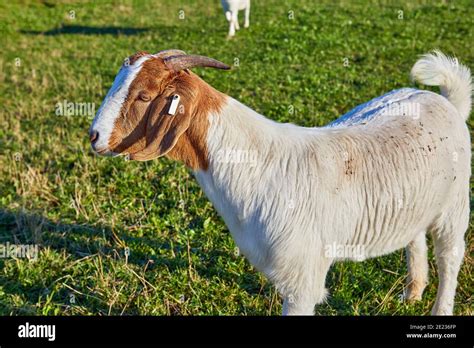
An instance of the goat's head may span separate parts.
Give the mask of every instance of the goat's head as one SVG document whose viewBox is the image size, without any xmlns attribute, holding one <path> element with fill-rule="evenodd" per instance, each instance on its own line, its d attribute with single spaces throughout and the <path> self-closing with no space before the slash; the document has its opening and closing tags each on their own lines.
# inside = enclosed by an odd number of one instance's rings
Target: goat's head
<svg viewBox="0 0 474 348">
<path fill-rule="evenodd" d="M 198 146 L 196 138 L 202 137 L 203 115 L 218 109 L 222 100 L 223 96 L 187 69 L 200 66 L 227 69 L 231 67 L 211 58 L 186 54 L 178 50 L 168 50 L 153 54 L 138 52 L 125 60 L 95 117 L 89 133 L 93 150 L 100 155 L 128 155 L 130 159 L 144 161 L 166 155 L 198 151 L 192 147 Z M 173 116 L 169 111 L 172 98 L 177 94 L 180 98 L 178 107 Z M 200 158 L 188 159 L 192 167 Z M 179 149 L 174 149 L 178 141 L 182 143 Z M 194 153 L 193 157 L 200 156 Z"/>
</svg>

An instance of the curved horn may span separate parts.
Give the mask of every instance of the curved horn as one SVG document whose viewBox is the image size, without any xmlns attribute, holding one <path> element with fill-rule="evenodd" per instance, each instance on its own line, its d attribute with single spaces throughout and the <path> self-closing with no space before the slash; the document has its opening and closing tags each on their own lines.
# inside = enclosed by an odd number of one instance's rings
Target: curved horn
<svg viewBox="0 0 474 348">
<path fill-rule="evenodd" d="M 229 70 L 231 67 L 221 62 L 211 58 L 203 56 L 195 55 L 172 55 L 163 59 L 167 67 L 177 72 L 186 69 L 190 69 L 194 67 L 209 67 L 226 70 Z"/>
<path fill-rule="evenodd" d="M 167 50 L 163 50 L 153 55 L 164 59 L 171 56 L 177 56 L 186 55 L 186 53 L 184 51 L 176 49 L 169 49 Z"/>
</svg>

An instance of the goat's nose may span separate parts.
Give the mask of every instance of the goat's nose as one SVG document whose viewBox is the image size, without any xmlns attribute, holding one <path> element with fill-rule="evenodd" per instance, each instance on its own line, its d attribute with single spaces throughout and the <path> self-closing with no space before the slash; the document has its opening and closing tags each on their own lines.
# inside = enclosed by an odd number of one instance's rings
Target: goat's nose
<svg viewBox="0 0 474 348">
<path fill-rule="evenodd" d="M 92 130 L 89 134 L 90 138 L 90 141 L 93 145 L 98 139 L 99 135 L 98 131 Z"/>
</svg>

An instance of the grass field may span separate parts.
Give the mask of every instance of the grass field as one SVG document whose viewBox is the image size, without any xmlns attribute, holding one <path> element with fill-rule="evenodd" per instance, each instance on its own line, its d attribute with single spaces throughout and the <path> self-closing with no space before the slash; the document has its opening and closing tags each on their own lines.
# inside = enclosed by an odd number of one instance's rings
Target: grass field
<svg viewBox="0 0 474 348">
<path fill-rule="evenodd" d="M 218 0 L 104 1 L 44 1 L 0 2 L 0 243 L 40 245 L 37 260 L 22 258 L 0 258 L 0 315 L 280 315 L 281 300 L 272 285 L 239 254 L 229 232 L 184 165 L 164 159 L 143 163 L 128 162 L 118 158 L 99 158 L 91 153 L 87 131 L 92 118 L 86 115 L 57 116 L 56 103 L 91 103 L 97 110 L 124 58 L 139 50 L 153 52 L 177 47 L 190 53 L 206 55 L 234 65 L 232 72 L 195 69 L 210 84 L 272 119 L 307 126 L 321 126 L 361 103 L 394 89 L 411 85 L 408 74 L 418 55 L 435 48 L 454 55 L 474 70 L 474 10 L 470 1 L 442 2 L 408 1 L 404 4 L 382 1 L 307 1 L 255 0 L 252 7 L 250 28 L 239 31 L 234 39 L 226 41 L 227 25 Z M 421 302 L 409 305 L 400 301 L 406 275 L 404 251 L 360 263 L 337 263 L 326 278 L 330 296 L 325 304 L 315 307 L 318 315 L 428 315 L 436 295 L 437 278 L 434 258 L 430 249 L 430 283 Z M 473 237 L 471 220 L 465 261 L 460 272 L 455 311 L 458 315 L 472 315 L 474 311 Z"/>
</svg>

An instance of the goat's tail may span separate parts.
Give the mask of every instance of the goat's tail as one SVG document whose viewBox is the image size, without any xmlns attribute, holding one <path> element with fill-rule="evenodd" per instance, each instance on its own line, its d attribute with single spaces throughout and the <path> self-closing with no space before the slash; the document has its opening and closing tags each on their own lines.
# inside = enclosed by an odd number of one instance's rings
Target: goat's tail
<svg viewBox="0 0 474 348">
<path fill-rule="evenodd" d="M 445 55 L 441 52 L 436 50 L 431 53 L 423 55 L 415 64 L 411 71 L 411 78 L 425 85 L 434 86 L 440 86 L 441 94 L 445 97 L 454 105 L 462 117 L 467 120 L 471 110 L 471 97 L 473 89 L 471 75 L 469 68 L 459 63 L 456 58 L 452 58 Z"/>
</svg>

